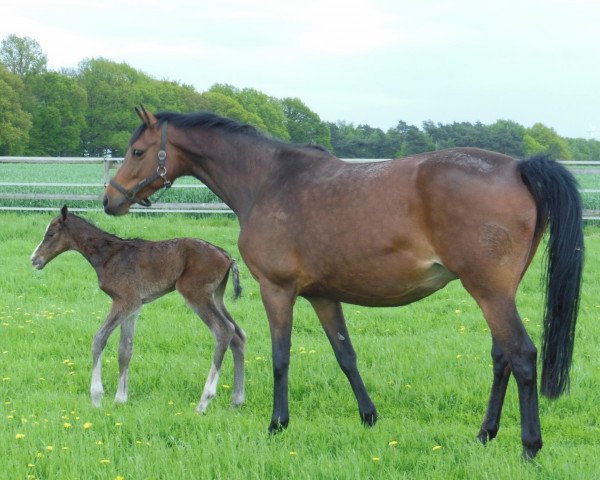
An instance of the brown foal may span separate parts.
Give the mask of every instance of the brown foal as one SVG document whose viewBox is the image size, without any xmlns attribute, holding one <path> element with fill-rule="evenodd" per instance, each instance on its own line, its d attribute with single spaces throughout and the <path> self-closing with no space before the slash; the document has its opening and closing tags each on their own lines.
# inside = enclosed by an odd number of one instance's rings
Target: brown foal
<svg viewBox="0 0 600 480">
<path fill-rule="evenodd" d="M 245 335 L 224 306 L 223 298 L 230 270 L 233 275 L 235 299 L 241 292 L 236 262 L 223 250 L 205 241 L 189 238 L 182 238 L 156 242 L 137 239 L 124 240 L 106 232 L 73 214 L 64 205 L 60 214 L 50 222 L 42 241 L 30 258 L 34 268 L 41 269 L 54 258 L 65 251 L 74 250 L 82 254 L 96 271 L 100 287 L 112 300 L 112 307 L 104 323 L 94 337 L 92 345 L 93 365 L 91 384 L 92 405 L 99 407 L 104 393 L 101 377 L 101 356 L 110 335 L 120 324 L 121 330 L 119 350 L 119 379 L 115 403 L 125 403 L 128 397 L 128 371 L 132 353 L 135 321 L 142 306 L 176 289 L 212 332 L 215 342 L 213 361 L 196 412 L 204 413 L 215 394 L 221 365 L 226 349 L 231 346 L 234 362 L 234 385 L 231 404 L 238 406 L 244 402 L 244 363 Z"/>
</svg>

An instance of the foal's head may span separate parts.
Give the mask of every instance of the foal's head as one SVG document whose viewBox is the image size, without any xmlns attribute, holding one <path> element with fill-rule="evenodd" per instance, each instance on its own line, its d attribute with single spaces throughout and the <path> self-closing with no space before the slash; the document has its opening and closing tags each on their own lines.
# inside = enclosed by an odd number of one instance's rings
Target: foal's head
<svg viewBox="0 0 600 480">
<path fill-rule="evenodd" d="M 68 212 L 66 204 L 61 210 L 61 214 L 56 217 L 49 223 L 42 241 L 35 250 L 31 257 L 32 264 L 36 269 L 40 270 L 55 257 L 71 248 L 71 236 L 68 230 L 67 222 Z"/>
</svg>

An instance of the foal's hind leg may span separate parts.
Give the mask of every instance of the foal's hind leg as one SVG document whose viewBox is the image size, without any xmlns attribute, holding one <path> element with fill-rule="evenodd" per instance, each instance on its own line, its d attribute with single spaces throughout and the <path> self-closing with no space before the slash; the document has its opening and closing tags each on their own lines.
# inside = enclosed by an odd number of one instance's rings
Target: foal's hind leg
<svg viewBox="0 0 600 480">
<path fill-rule="evenodd" d="M 128 398 L 128 387 L 129 365 L 133 351 L 133 341 L 135 324 L 138 314 L 137 310 L 121 323 L 121 332 L 119 350 L 119 379 L 117 391 L 115 397 L 115 403 L 125 403 Z"/>
<path fill-rule="evenodd" d="M 217 301 L 217 305 L 222 313 L 234 327 L 234 333 L 230 343 L 230 347 L 232 352 L 234 363 L 234 386 L 232 396 L 232 406 L 239 406 L 243 404 L 245 399 L 244 377 L 245 363 L 245 352 L 246 336 L 244 332 L 233 319 L 224 305 L 222 295 Z"/>
<path fill-rule="evenodd" d="M 533 458 L 542 446 L 538 404 L 536 367 L 537 351 L 525 329 L 517 312 L 513 297 L 502 296 L 498 294 L 484 295 L 475 293 L 475 297 L 482 309 L 491 331 L 493 338 L 504 353 L 505 359 L 517 382 L 521 417 L 521 433 L 524 457 L 528 459 Z M 501 376 L 495 378 L 490 399 L 493 403 L 490 408 L 499 420 L 502 396 L 506 388 L 504 383 L 508 381 L 508 376 Z M 498 368 L 502 365 L 503 360 L 499 357 Z"/>
<path fill-rule="evenodd" d="M 357 367 L 356 354 L 352 345 L 343 315 L 342 309 L 339 302 L 321 298 L 307 297 L 316 312 L 318 317 L 334 351 L 337 360 L 342 370 L 347 377 L 357 400 L 361 419 L 365 424 L 371 426 L 377 421 L 377 411 L 367 392 Z"/>
<path fill-rule="evenodd" d="M 510 376 L 510 370 L 508 361 L 497 341 L 493 338 L 493 343 L 491 355 L 493 362 L 493 369 L 494 377 L 487 409 L 478 437 L 481 442 L 485 444 L 489 440 L 495 438 L 499 429 L 501 413 L 508 383 Z"/>
</svg>

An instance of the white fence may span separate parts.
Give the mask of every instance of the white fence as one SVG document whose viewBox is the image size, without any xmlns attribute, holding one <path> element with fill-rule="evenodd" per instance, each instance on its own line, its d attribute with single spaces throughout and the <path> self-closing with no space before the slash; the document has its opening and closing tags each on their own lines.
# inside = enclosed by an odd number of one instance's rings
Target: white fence
<svg viewBox="0 0 600 480">
<path fill-rule="evenodd" d="M 56 201 L 60 202 L 79 201 L 88 201 L 101 202 L 105 187 L 111 176 L 110 171 L 122 163 L 123 158 L 89 157 L 4 157 L 0 156 L 0 164 L 95 164 L 102 165 L 103 176 L 101 181 L 95 183 L 43 182 L 21 182 L 0 180 L 0 188 L 7 187 L 29 187 L 33 189 L 41 187 L 60 188 L 62 193 L 0 192 L 0 210 L 11 211 L 54 211 L 57 207 L 35 207 L 22 205 L 6 206 L 1 204 L 2 200 L 15 201 Z M 170 203 L 156 203 L 148 208 L 132 207 L 131 212 L 162 213 L 233 213 L 225 203 Z M 561 163 L 573 169 L 579 175 L 600 175 L 600 161 L 566 161 Z M 81 194 L 63 193 L 64 189 L 81 187 L 98 188 L 99 194 Z M 584 209 L 583 218 L 587 220 L 600 220 L 600 209 Z M 191 184 L 177 183 L 172 186 L 177 189 L 199 189 L 207 187 L 198 181 Z M 351 163 L 384 161 L 388 159 L 342 159 Z M 72 211 L 100 211 L 102 208 L 84 208 L 72 207 Z M 581 189 L 580 193 L 595 194 L 600 194 L 600 189 Z"/>
</svg>

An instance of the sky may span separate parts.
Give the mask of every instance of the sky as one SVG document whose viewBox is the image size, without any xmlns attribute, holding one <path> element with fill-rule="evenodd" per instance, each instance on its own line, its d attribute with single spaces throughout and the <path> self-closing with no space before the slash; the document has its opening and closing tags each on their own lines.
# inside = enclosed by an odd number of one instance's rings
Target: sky
<svg viewBox="0 0 600 480">
<path fill-rule="evenodd" d="M 217 82 L 241 88 L 254 88 L 277 98 L 298 97 L 325 121 L 366 124 L 388 130 L 401 120 L 420 127 L 427 120 L 443 123 L 466 121 L 492 123 L 498 119 L 510 119 L 530 128 L 537 121 L 555 129 L 563 137 L 600 138 L 600 3 L 596 0 L 487 0 L 358 0 L 250 0 L 2 0 L 0 4 L 0 40 L 11 34 L 34 38 L 47 56 L 49 69 L 75 68 L 82 59 L 102 57 L 127 64 L 158 79 L 173 80 L 193 86 L 201 93 Z"/>
</svg>

